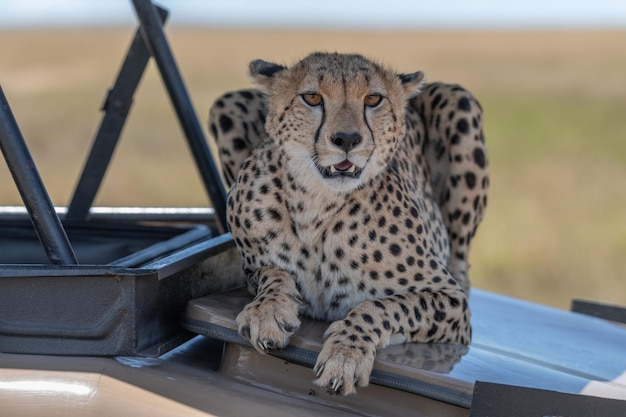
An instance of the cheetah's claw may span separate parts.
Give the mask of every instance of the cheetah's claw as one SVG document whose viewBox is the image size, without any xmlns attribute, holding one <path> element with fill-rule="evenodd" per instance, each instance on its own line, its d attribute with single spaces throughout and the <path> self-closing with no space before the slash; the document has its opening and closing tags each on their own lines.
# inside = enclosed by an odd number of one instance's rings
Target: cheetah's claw
<svg viewBox="0 0 626 417">
<path fill-rule="evenodd" d="M 284 297 L 277 297 L 276 300 L 266 300 L 262 302 L 255 300 L 246 306 L 236 319 L 240 335 L 251 343 L 252 347 L 261 353 L 265 353 L 272 350 L 284 348 L 288 343 L 290 338 L 300 326 L 300 321 L 298 318 L 298 304 L 291 298 L 286 296 Z"/>
<path fill-rule="evenodd" d="M 356 393 L 356 386 L 366 387 L 369 382 L 369 377 L 373 367 L 375 355 L 375 348 L 369 344 L 364 342 L 352 342 L 344 339 L 338 335 L 333 335 L 326 340 L 316 362 L 314 369 L 317 378 L 314 383 L 326 389 L 331 393 L 335 393 L 345 395 Z"/>
</svg>

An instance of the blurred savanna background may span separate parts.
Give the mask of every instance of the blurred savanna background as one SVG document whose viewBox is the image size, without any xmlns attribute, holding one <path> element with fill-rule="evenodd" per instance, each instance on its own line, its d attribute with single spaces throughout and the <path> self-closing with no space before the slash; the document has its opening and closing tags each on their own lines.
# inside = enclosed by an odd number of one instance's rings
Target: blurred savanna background
<svg viewBox="0 0 626 417">
<path fill-rule="evenodd" d="M 459 83 L 471 90 L 483 105 L 492 183 L 487 216 L 475 239 L 471 255 L 473 286 L 566 309 L 573 297 L 626 304 L 626 25 L 589 25 L 468 25 L 451 23 L 437 27 L 414 25 L 327 25 L 323 27 L 312 25 L 206 24 L 176 24 L 177 2 L 168 2 L 173 23 L 165 30 L 207 137 L 206 118 L 211 103 L 222 91 L 250 87 L 246 72 L 248 61 L 258 58 L 290 64 L 314 50 L 356 52 L 375 58 L 402 72 L 423 70 L 428 80 Z M 55 205 L 67 205 L 98 125 L 105 92 L 112 83 L 135 30 L 131 6 L 123 4 L 130 20 L 99 25 L 36 25 L 0 27 L 0 82 Z M 95 204 L 105 206 L 203 206 L 210 205 L 155 67 L 152 62 L 140 84 L 125 130 Z M 0 162 L 0 205 L 22 204 L 5 164 Z"/>
</svg>

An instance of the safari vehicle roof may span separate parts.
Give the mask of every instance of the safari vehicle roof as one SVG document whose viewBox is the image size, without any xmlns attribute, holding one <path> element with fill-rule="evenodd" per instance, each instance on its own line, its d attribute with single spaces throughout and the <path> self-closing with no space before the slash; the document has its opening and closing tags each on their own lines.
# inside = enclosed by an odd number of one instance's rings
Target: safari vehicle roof
<svg viewBox="0 0 626 417">
<path fill-rule="evenodd" d="M 5 97 L 0 93 L 0 144 L 26 208 L 0 208 L 0 394 L 0 415 L 68 415 L 233 416 L 246 415 L 305 416 L 338 415 L 498 416 L 533 410 L 540 415 L 623 415 L 626 397 L 626 329 L 616 321 L 626 322 L 624 309 L 578 303 L 576 309 L 607 317 L 613 321 L 535 304 L 473 289 L 470 299 L 474 334 L 471 346 L 412 344 L 391 346 L 378 352 L 370 385 L 347 397 L 331 396 L 311 383 L 313 366 L 326 323 L 305 320 L 289 347 L 272 355 L 260 355 L 238 336 L 233 317 L 251 297 L 238 289 L 244 282 L 233 238 L 223 233 L 225 192 L 161 27 L 167 14 L 148 0 L 133 0 L 140 25 L 112 89 L 106 95 L 103 120 L 68 209 L 52 207 Z M 171 209 L 152 210 L 144 208 L 100 210 L 91 206 L 115 147 L 142 72 L 150 58 L 155 58 L 215 210 Z"/>
<path fill-rule="evenodd" d="M 185 328 L 200 335 L 157 357 L 119 356 L 61 356 L 0 353 L 0 409 L 4 415 L 149 415 L 153 416 L 198 415 L 236 416 L 251 413 L 255 415 L 412 415 L 425 416 L 508 415 L 531 406 L 547 415 L 622 416 L 626 397 L 626 358 L 622 352 L 626 342 L 626 329 L 621 325 L 583 314 L 555 309 L 478 290 L 473 291 L 470 301 L 473 312 L 474 338 L 471 346 L 415 344 L 390 346 L 378 352 L 370 386 L 358 389 L 358 394 L 347 397 L 331 396 L 312 383 L 312 366 L 321 347 L 320 338 L 326 324 L 306 319 L 288 348 L 273 355 L 261 355 L 239 338 L 233 318 L 250 296 L 240 289 L 190 300 L 181 321 Z"/>
</svg>

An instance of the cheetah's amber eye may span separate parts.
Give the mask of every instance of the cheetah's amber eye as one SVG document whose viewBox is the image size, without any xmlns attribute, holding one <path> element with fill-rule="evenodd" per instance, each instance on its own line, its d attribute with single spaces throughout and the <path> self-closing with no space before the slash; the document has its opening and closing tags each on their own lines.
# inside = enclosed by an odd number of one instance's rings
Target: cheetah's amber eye
<svg viewBox="0 0 626 417">
<path fill-rule="evenodd" d="M 320 94 L 314 93 L 309 93 L 305 94 L 302 94 L 301 96 L 305 102 L 306 103 L 311 106 L 317 106 L 321 104 L 322 102 L 322 97 Z"/>
<path fill-rule="evenodd" d="M 365 97 L 364 102 L 365 106 L 370 107 L 374 107 L 378 106 L 381 102 L 383 97 L 379 94 L 375 93 L 376 94 L 370 94 L 366 96 Z"/>
</svg>

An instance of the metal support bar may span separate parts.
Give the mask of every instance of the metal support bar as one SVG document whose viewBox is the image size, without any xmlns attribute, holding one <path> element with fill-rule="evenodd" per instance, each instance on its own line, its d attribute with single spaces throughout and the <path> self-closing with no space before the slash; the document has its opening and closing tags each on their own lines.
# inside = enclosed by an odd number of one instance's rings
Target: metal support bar
<svg viewBox="0 0 626 417">
<path fill-rule="evenodd" d="M 65 218 L 66 220 L 83 221 L 87 220 L 90 210 L 110 162 L 133 101 L 133 97 L 150 58 L 150 53 L 139 30 L 137 30 L 113 87 L 109 89 L 102 108 L 105 113 L 102 119 L 90 152 L 76 187 Z M 164 24 L 168 14 L 165 9 L 157 7 L 160 16 L 160 25 Z"/>
<path fill-rule="evenodd" d="M 155 7 L 150 0 L 132 0 L 140 25 L 140 29 L 144 39 L 154 58 L 185 135 L 193 156 L 210 199 L 213 205 L 223 233 L 226 228 L 226 191 L 220 179 L 220 175 L 214 161 L 181 76 L 166 38 L 159 21 Z"/>
<path fill-rule="evenodd" d="M 0 147 L 19 192 L 27 210 L 39 239 L 51 263 L 62 265 L 68 265 L 79 264 L 64 229 L 44 186 L 40 176 L 1 87 L 0 88 Z"/>
<path fill-rule="evenodd" d="M 571 311 L 620 323 L 626 324 L 626 306 L 613 305 L 586 300 L 574 299 L 571 305 Z"/>
</svg>

